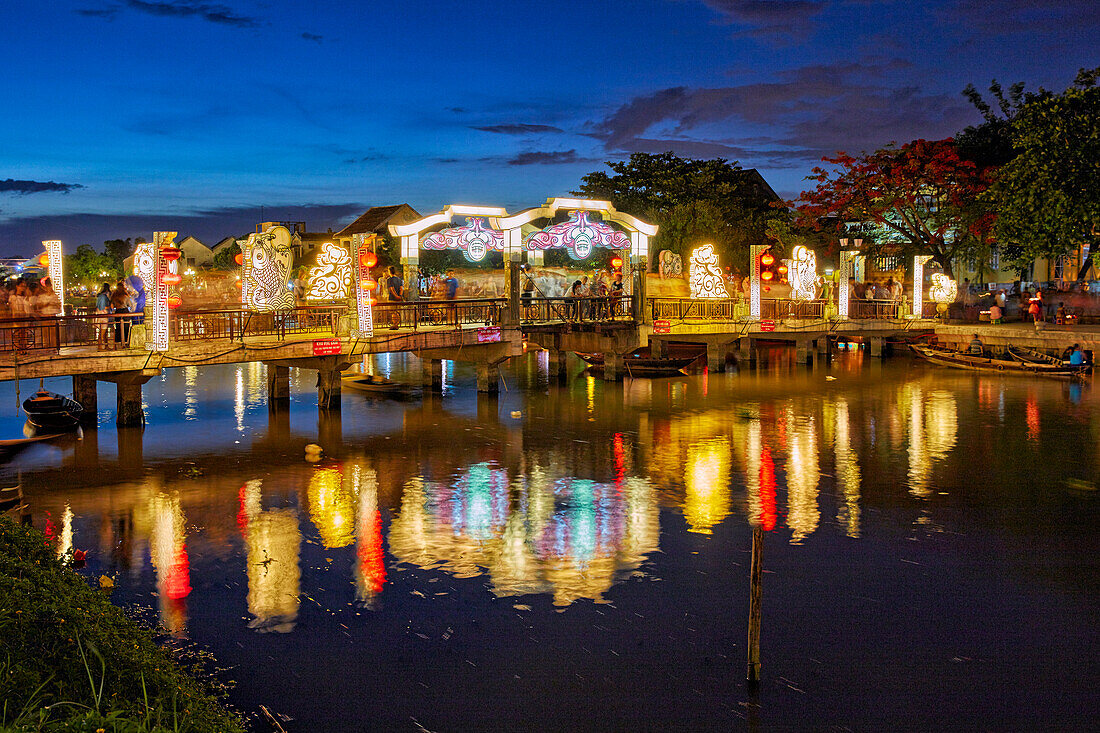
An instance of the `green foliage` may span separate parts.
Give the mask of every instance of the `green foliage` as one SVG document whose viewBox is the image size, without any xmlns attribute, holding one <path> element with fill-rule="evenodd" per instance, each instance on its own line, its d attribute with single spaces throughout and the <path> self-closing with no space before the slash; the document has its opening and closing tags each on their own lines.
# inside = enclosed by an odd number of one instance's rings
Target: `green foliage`
<svg viewBox="0 0 1100 733">
<path fill-rule="evenodd" d="M 244 731 L 242 720 L 221 707 L 217 699 L 223 691 L 207 676 L 203 676 L 196 660 L 158 646 L 151 631 L 132 619 L 58 560 L 54 547 L 41 533 L 0 517 L 0 685 L 0 730 L 9 731 L 185 731 Z"/>
<path fill-rule="evenodd" d="M 140 237 L 131 242 L 131 238 L 109 240 L 104 242 L 104 255 L 111 260 L 119 273 L 123 272 L 123 266 L 124 260 L 134 253 L 135 248 L 138 243 L 143 243 L 147 241 Z"/>
<path fill-rule="evenodd" d="M 1001 168 L 987 198 L 997 208 L 998 216 L 995 227 L 1005 257 L 1019 267 L 1041 257 L 1051 258 L 1065 253 L 1080 243 L 1100 244 L 1100 88 L 1095 85 L 1100 72 L 1100 67 L 1081 71 L 1072 87 L 1057 95 L 1045 91 L 1033 96 L 1017 112 L 1012 120 L 1012 139 L 1017 155 Z"/>
<path fill-rule="evenodd" d="M 960 157 L 973 162 L 980 168 L 999 167 L 1010 161 L 1016 154 L 1012 139 L 1012 120 L 1023 106 L 1038 95 L 1026 92 L 1024 82 L 1019 82 L 1009 87 L 1007 97 L 999 82 L 992 80 L 989 91 L 1001 115 L 982 96 L 973 85 L 967 85 L 963 93 L 984 118 L 984 122 L 976 126 L 969 126 L 955 136 L 955 141 Z"/>
<path fill-rule="evenodd" d="M 69 284 L 80 283 L 89 285 L 116 280 L 122 276 L 122 268 L 113 258 L 98 252 L 90 245 L 84 244 L 79 246 L 74 254 L 65 256 L 65 269 L 66 279 Z"/>
<path fill-rule="evenodd" d="M 235 244 L 227 246 L 217 252 L 214 257 L 213 261 L 213 265 L 216 269 L 223 270 L 230 270 L 238 267 L 235 257 L 241 252 L 240 244 Z"/>
<path fill-rule="evenodd" d="M 590 198 L 610 201 L 617 209 L 658 225 L 660 229 L 650 248 L 655 262 L 657 251 L 668 249 L 685 256 L 699 244 L 713 243 L 723 264 L 744 269 L 748 261 L 748 245 L 762 241 L 768 221 L 786 218 L 786 211 L 772 205 L 776 199 L 736 163 L 722 159 L 704 160 L 685 159 L 668 152 L 660 154 L 635 153 L 626 161 L 606 163 L 614 175 L 599 170 L 584 176 L 580 188 L 572 194 Z"/>
</svg>

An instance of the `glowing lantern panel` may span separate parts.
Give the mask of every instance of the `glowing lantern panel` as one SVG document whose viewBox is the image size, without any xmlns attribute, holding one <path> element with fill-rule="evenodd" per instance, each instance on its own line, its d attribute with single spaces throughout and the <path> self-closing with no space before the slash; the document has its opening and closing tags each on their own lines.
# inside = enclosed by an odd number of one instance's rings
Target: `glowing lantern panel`
<svg viewBox="0 0 1100 733">
<path fill-rule="evenodd" d="M 332 243 L 324 243 L 317 258 L 317 264 L 308 271 L 309 284 L 306 296 L 306 300 L 342 300 L 348 298 L 348 287 L 351 276 L 351 257 L 346 249 Z"/>
<path fill-rule="evenodd" d="M 700 247 L 693 251 L 690 260 L 689 281 L 691 298 L 724 298 L 728 297 L 718 263 L 718 257 L 711 243 Z"/>
</svg>

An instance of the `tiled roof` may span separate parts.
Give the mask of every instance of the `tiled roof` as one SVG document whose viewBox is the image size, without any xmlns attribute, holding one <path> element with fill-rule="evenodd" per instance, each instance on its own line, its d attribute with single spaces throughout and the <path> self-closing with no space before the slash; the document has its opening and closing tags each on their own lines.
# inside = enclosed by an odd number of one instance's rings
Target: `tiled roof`
<svg viewBox="0 0 1100 733">
<path fill-rule="evenodd" d="M 395 205 L 371 207 L 362 215 L 339 232 L 337 236 L 349 236 L 353 234 L 370 233 L 382 233 L 386 224 L 403 207 L 408 204 Z"/>
</svg>

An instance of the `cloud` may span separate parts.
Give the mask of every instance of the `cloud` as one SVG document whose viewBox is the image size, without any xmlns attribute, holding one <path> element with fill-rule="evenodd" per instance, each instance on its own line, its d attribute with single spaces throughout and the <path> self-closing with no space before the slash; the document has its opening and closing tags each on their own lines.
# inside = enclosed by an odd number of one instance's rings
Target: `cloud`
<svg viewBox="0 0 1100 733">
<path fill-rule="evenodd" d="M 376 162 L 390 159 L 389 156 L 379 152 L 370 152 L 364 155 L 343 159 L 344 164 L 354 164 L 370 162 Z"/>
<path fill-rule="evenodd" d="M 11 193 L 22 195 L 51 192 L 68 193 L 73 190 L 84 188 L 81 184 L 58 183 L 53 181 L 43 182 L 28 180 L 15 180 L 10 178 L 5 180 L 0 180 L 0 193 Z"/>
<path fill-rule="evenodd" d="M 689 148 L 727 150 L 743 159 L 773 162 L 813 161 L 839 150 L 854 152 L 881 147 L 884 143 L 922 137 L 946 137 L 976 120 L 976 112 L 958 95 L 933 94 L 913 85 L 902 85 L 890 78 L 907 63 L 894 60 L 879 60 L 874 62 L 815 65 L 780 73 L 777 81 L 714 88 L 670 87 L 637 97 L 589 127 L 591 135 L 602 140 L 607 151 L 640 152 L 671 149 L 683 155 Z"/>
<path fill-rule="evenodd" d="M 746 26 L 746 30 L 738 34 L 751 37 L 776 41 L 801 39 L 809 35 L 814 19 L 831 3 L 817 0 L 702 0 L 704 4 L 717 12 L 734 24 Z"/>
<path fill-rule="evenodd" d="M 574 148 L 566 151 L 531 151 L 519 153 L 506 161 L 508 165 L 515 166 L 569 164 L 591 162 L 598 160 L 579 156 Z"/>
<path fill-rule="evenodd" d="M 482 131 L 501 134 L 514 135 L 521 135 L 541 133 L 560 133 L 564 131 L 561 128 L 551 125 L 520 123 L 513 123 L 511 124 L 501 124 L 481 126 L 472 126 L 472 129 Z"/>
<path fill-rule="evenodd" d="M 321 44 L 323 41 L 323 36 L 306 32 L 301 33 L 301 38 Z"/>
<path fill-rule="evenodd" d="M 359 203 L 290 206 L 246 206 L 211 208 L 175 214 L 154 214 L 138 213 L 107 215 L 95 213 L 79 213 L 0 219 L 0 242 L 37 242 L 49 239 L 62 239 L 66 251 L 73 252 L 79 244 L 89 243 L 99 247 L 103 241 L 116 238 L 150 237 L 153 231 L 178 231 L 181 236 L 191 235 L 210 246 L 227 236 L 240 236 L 254 230 L 263 217 L 263 221 L 305 221 L 309 231 L 324 231 L 330 227 L 336 232 L 366 210 L 367 205 Z M 0 251 L 0 256 L 26 256 L 28 251 Z"/>
<path fill-rule="evenodd" d="M 1056 3 L 1038 3 L 1033 0 L 955 0 L 944 3 L 934 11 L 941 22 L 955 29 L 969 29 L 966 33 L 971 34 L 976 30 L 993 35 L 1030 34 L 1052 32 L 1065 32 L 1068 28 L 1083 34 L 1089 29 L 1100 29 L 1100 17 L 1095 0 L 1060 0 Z"/>
<path fill-rule="evenodd" d="M 98 9 L 79 9 L 74 12 L 89 17 L 99 17 L 110 20 L 124 7 L 140 12 L 159 17 L 195 18 L 218 24 L 242 28 L 253 28 L 262 25 L 259 18 L 243 15 L 235 12 L 228 6 L 216 3 L 197 2 L 193 0 L 157 1 L 140 0 L 122 0 L 123 5 L 110 4 Z"/>
</svg>

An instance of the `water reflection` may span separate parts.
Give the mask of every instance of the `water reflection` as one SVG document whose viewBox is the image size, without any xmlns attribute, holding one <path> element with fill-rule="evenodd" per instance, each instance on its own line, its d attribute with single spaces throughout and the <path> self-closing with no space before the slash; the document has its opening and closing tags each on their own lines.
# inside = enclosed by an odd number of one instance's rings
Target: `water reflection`
<svg viewBox="0 0 1100 733">
<path fill-rule="evenodd" d="M 838 504 L 837 520 L 849 537 L 856 538 L 860 537 L 860 469 L 857 455 L 852 447 L 849 402 L 843 397 L 836 400 L 835 431 L 835 462 L 837 487 L 841 500 Z"/>
<path fill-rule="evenodd" d="M 812 416 L 797 416 L 792 406 L 788 404 L 786 418 L 788 445 L 788 456 L 786 466 L 788 497 L 788 524 L 792 531 L 791 544 L 800 544 L 804 538 L 815 531 L 818 525 L 820 514 L 817 503 L 820 474 L 818 464 L 816 422 Z"/>
<path fill-rule="evenodd" d="M 730 510 L 729 474 L 730 468 L 730 440 L 724 436 L 691 443 L 687 449 L 687 465 L 685 473 L 686 492 L 684 502 L 684 514 L 691 531 L 710 534 L 713 526 L 724 520 Z"/>
<path fill-rule="evenodd" d="M 295 627 L 300 605 L 300 579 L 299 557 L 301 542 L 297 511 L 290 509 L 268 509 L 249 514 L 247 524 L 247 547 L 248 609 L 253 618 L 248 627 L 264 632 L 288 633 Z M 253 492 L 258 500 L 261 482 L 253 481 L 248 483 L 246 492 Z M 249 498 L 246 505 L 258 508 L 259 502 Z"/>
<path fill-rule="evenodd" d="M 536 463 L 523 475 L 510 479 L 507 471 L 486 462 L 472 465 L 451 481 L 431 481 L 417 475 L 405 485 L 400 509 L 388 532 L 390 551 L 400 560 L 428 568 L 441 568 L 461 578 L 488 574 L 493 592 L 501 597 L 533 593 L 551 593 L 556 605 L 568 605 L 580 597 L 599 601 L 620 573 L 637 568 L 647 554 L 657 549 L 659 529 L 655 492 L 646 480 L 631 476 L 609 483 L 559 476 L 558 472 Z"/>
<path fill-rule="evenodd" d="M 156 572 L 156 583 L 161 624 L 174 635 L 181 636 L 186 631 L 187 615 L 186 598 L 192 591 L 190 580 L 190 566 L 186 545 L 186 534 L 185 519 L 178 492 L 170 494 L 153 488 L 148 503 L 148 514 L 150 518 L 150 550 L 151 562 Z"/>
</svg>

